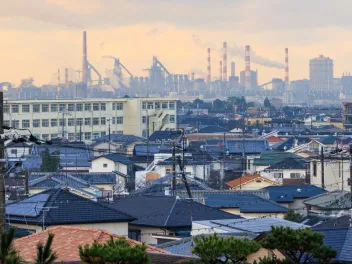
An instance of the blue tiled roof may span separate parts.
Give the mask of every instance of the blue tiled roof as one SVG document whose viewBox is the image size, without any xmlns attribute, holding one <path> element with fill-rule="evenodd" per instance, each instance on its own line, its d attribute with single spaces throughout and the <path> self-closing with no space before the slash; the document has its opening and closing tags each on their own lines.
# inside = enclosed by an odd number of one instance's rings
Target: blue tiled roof
<svg viewBox="0 0 352 264">
<path fill-rule="evenodd" d="M 315 196 L 326 192 L 325 190 L 316 186 L 312 185 L 287 185 L 283 186 L 270 186 L 263 189 L 267 190 L 269 192 L 270 200 L 275 201 L 273 202 L 281 203 L 294 202 L 294 199 L 303 199 L 313 197 Z"/>
<path fill-rule="evenodd" d="M 172 146 L 157 144 L 137 144 L 136 146 L 135 144 L 134 150 L 133 152 L 135 156 L 152 156 L 157 153 L 167 152 L 171 152 L 172 148 Z"/>
<path fill-rule="evenodd" d="M 16 223 L 38 225 L 42 225 L 43 219 L 43 207 L 49 208 L 45 210 L 45 226 L 72 224 L 99 223 L 106 222 L 128 222 L 134 220 L 134 218 L 113 208 L 110 208 L 103 204 L 97 203 L 93 201 L 74 194 L 66 190 L 60 189 L 50 189 L 39 194 L 34 195 L 24 200 L 10 204 L 7 206 L 6 210 L 8 221 L 12 223 Z"/>
<path fill-rule="evenodd" d="M 178 200 L 173 197 L 142 195 L 144 196 L 135 196 L 119 200 L 110 205 L 120 211 L 125 212 L 130 215 L 131 215 L 138 219 L 134 221 L 130 224 L 138 225 L 169 228 L 179 228 L 183 227 L 190 228 L 192 224 L 190 213 L 190 201 L 184 200 Z M 241 217 L 215 209 L 193 201 L 192 210 L 192 216 L 193 220 L 206 220 L 229 219 L 236 219 Z"/>
<path fill-rule="evenodd" d="M 301 160 L 291 157 L 289 157 L 277 163 L 272 165 L 265 169 L 266 170 L 277 170 L 292 169 L 301 170 L 305 170 L 307 165 L 306 166 L 306 161 L 303 159 L 299 159 Z"/>
<path fill-rule="evenodd" d="M 98 138 L 94 140 L 94 145 L 98 143 L 104 142 L 108 142 L 110 137 L 110 140 L 113 142 L 123 143 L 128 145 L 138 141 L 145 141 L 145 139 L 143 138 L 132 135 L 127 135 L 111 134 L 110 136 L 108 135 Z"/>
<path fill-rule="evenodd" d="M 262 198 L 253 194 L 241 193 L 237 193 L 217 194 L 211 193 L 205 195 L 205 204 L 211 207 L 216 208 L 239 208 L 241 213 L 286 213 L 289 209 L 269 200 Z"/>
<path fill-rule="evenodd" d="M 163 142 L 168 141 L 173 142 L 171 141 L 176 140 L 180 138 L 182 134 L 182 132 L 180 131 L 154 131 L 152 135 L 149 137 L 149 141 L 154 142 Z"/>
<path fill-rule="evenodd" d="M 230 131 L 226 128 L 220 127 L 221 126 L 211 125 L 207 125 L 205 126 L 201 126 L 198 132 L 199 133 L 216 133 L 227 132 Z"/>
</svg>

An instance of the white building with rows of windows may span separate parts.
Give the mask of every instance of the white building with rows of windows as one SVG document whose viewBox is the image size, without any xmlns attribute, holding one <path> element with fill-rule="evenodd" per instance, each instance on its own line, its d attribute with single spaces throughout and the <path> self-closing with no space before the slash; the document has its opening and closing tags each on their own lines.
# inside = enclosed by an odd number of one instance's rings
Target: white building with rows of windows
<svg viewBox="0 0 352 264">
<path fill-rule="evenodd" d="M 80 140 L 90 142 L 94 139 L 108 134 L 110 129 L 110 134 L 129 134 L 142 137 L 146 137 L 151 134 L 156 130 L 176 130 L 177 100 L 168 98 L 129 98 L 101 99 L 83 98 L 85 99 L 39 100 L 4 100 L 4 125 L 17 128 L 28 129 L 36 136 L 45 140 L 60 137 L 66 137 L 69 141 Z"/>
</svg>

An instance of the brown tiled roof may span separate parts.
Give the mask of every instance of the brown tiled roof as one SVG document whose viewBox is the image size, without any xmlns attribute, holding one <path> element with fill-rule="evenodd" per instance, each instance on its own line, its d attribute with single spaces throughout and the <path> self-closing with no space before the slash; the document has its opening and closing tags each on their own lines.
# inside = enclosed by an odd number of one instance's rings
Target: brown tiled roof
<svg viewBox="0 0 352 264">
<path fill-rule="evenodd" d="M 239 178 L 235 179 L 225 183 L 228 187 L 233 188 L 234 188 L 241 185 L 245 184 L 258 178 L 262 179 L 268 182 L 272 182 L 273 184 L 278 185 L 277 183 L 260 175 L 261 174 L 257 174 L 251 175 L 247 174 L 246 176 L 243 176 Z"/>
<path fill-rule="evenodd" d="M 53 233 L 55 236 L 53 242 L 52 249 L 57 252 L 58 257 L 57 262 L 66 261 L 80 261 L 79 253 L 78 249 L 79 245 L 91 244 L 95 241 L 103 243 L 109 240 L 111 236 L 115 239 L 121 237 L 117 235 L 104 230 L 65 226 L 59 226 L 54 228 L 25 237 L 18 239 L 14 241 L 14 248 L 19 251 L 20 256 L 24 259 L 25 262 L 32 262 L 35 260 L 37 243 L 41 241 L 45 244 L 49 233 Z M 168 251 L 147 245 L 147 253 L 169 253 Z M 142 244 L 140 242 L 126 238 L 127 241 L 132 245 Z"/>
<path fill-rule="evenodd" d="M 283 140 L 275 136 L 271 136 L 267 138 L 267 141 L 270 143 L 278 143 L 283 141 Z"/>
</svg>

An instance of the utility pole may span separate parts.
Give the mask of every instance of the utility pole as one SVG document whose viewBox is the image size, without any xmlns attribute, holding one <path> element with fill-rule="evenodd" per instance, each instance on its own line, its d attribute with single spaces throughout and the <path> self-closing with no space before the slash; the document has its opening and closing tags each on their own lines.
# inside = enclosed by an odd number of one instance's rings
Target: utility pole
<svg viewBox="0 0 352 264">
<path fill-rule="evenodd" d="M 6 228 L 6 212 L 5 208 L 6 204 L 5 183 L 5 163 L 1 161 L 0 166 L 0 231 L 1 233 L 5 232 Z M 0 92 L 0 132 L 1 136 L 4 133 L 3 128 L 3 118 L 4 120 L 3 111 L 4 107 L 3 96 L 3 92 Z M 3 160 L 4 158 L 4 140 L 0 138 L 0 159 Z"/>
<path fill-rule="evenodd" d="M 64 137 L 64 127 L 65 123 L 64 114 L 65 114 L 63 109 L 62 114 L 62 140 Z"/>
<path fill-rule="evenodd" d="M 112 119 L 108 119 L 109 125 L 109 129 L 108 134 L 109 132 L 109 138 L 108 151 L 110 155 L 111 152 L 111 136 L 110 121 Z"/>
<path fill-rule="evenodd" d="M 82 122 L 84 121 L 80 122 L 80 134 L 79 139 L 81 143 L 82 141 Z"/>
<path fill-rule="evenodd" d="M 322 179 L 321 180 L 322 184 L 322 188 L 325 189 L 325 181 L 324 166 L 324 149 L 325 148 L 321 147 L 321 153 L 320 157 L 321 165 L 321 175 Z"/>
<path fill-rule="evenodd" d="M 175 196 L 176 184 L 176 150 L 175 141 L 173 141 L 172 156 L 172 171 L 173 175 L 172 180 L 172 188 L 173 196 Z"/>
<path fill-rule="evenodd" d="M 225 146 L 226 142 L 226 133 L 224 133 L 223 138 L 223 155 L 221 164 L 220 179 L 220 190 L 224 189 L 223 188 L 224 175 L 225 173 L 224 167 L 225 163 L 224 164 L 226 154 L 226 150 Z"/>
</svg>

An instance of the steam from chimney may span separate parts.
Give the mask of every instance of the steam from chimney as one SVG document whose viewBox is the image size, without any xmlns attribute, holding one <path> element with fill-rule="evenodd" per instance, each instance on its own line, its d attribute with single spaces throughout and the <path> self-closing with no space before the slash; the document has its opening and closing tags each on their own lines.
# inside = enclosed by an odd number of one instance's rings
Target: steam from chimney
<svg viewBox="0 0 352 264">
<path fill-rule="evenodd" d="M 288 48 L 285 48 L 285 84 L 288 84 L 289 82 L 289 63 L 288 52 Z"/>
<path fill-rule="evenodd" d="M 208 48 L 208 52 L 207 63 L 208 63 L 207 68 L 207 81 L 208 83 L 211 82 L 211 52 L 210 48 Z"/>
<path fill-rule="evenodd" d="M 223 42 L 223 80 L 226 81 L 227 81 L 227 43 L 225 42 Z"/>
<path fill-rule="evenodd" d="M 250 60 L 250 47 L 248 44 L 245 48 L 245 87 L 246 89 L 250 89 L 251 87 L 251 77 Z"/>
<path fill-rule="evenodd" d="M 83 57 L 82 74 L 82 82 L 83 84 L 87 84 L 88 80 L 88 70 L 87 53 L 87 46 L 86 31 L 83 31 Z"/>
</svg>

